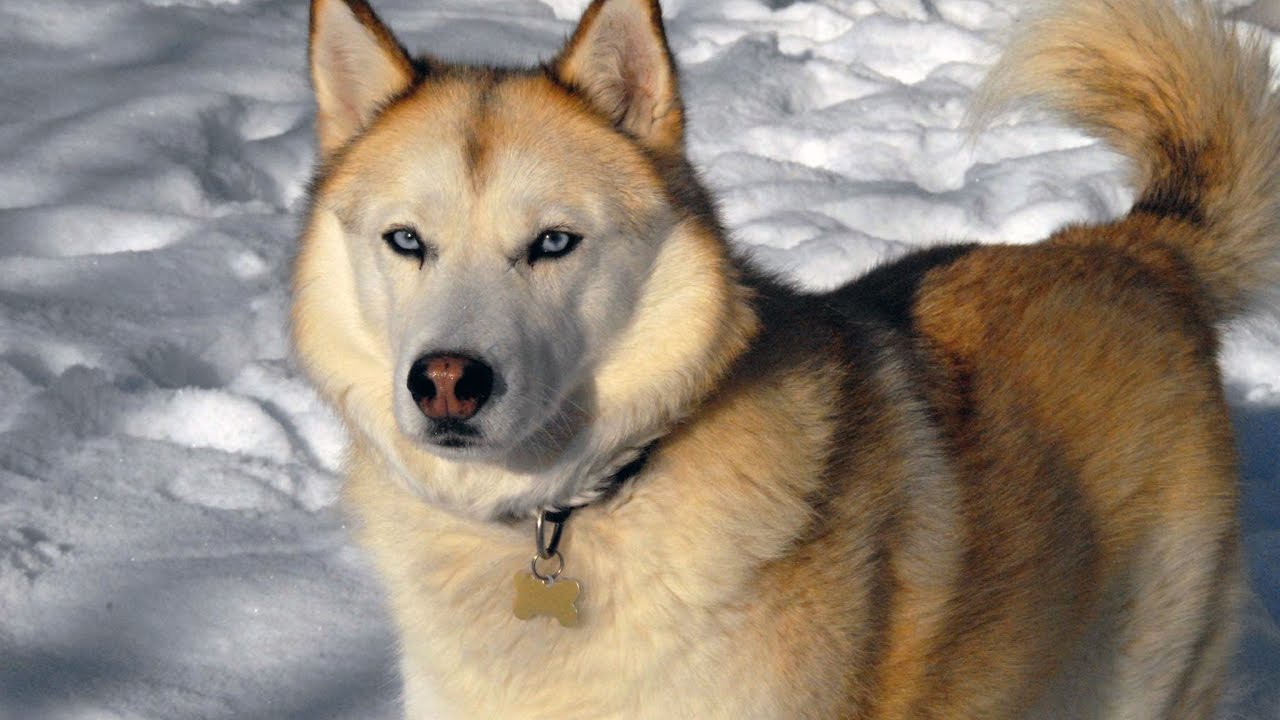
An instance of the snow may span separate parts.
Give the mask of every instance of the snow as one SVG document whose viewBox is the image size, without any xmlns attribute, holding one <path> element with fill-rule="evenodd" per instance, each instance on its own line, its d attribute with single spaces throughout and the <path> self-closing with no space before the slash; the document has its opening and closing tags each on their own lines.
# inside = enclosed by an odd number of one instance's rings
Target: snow
<svg viewBox="0 0 1280 720">
<path fill-rule="evenodd" d="M 7 0 L 0 10 L 0 274 L 0 668 L 0 720 L 77 720 L 187 718 L 392 718 L 397 706 L 393 632 L 366 557 L 352 547 L 336 504 L 344 433 L 289 361 L 286 331 L 288 266 L 312 157 L 311 106 L 304 64 L 307 2 L 292 0 Z M 829 287 L 911 247 L 952 239 L 1031 242 L 1063 222 L 1115 216 L 1132 200 L 1117 156 L 1034 112 L 1010 115 L 971 143 L 962 122 L 966 101 L 1023 4 L 1018 0 L 668 0 L 665 9 L 689 104 L 691 152 L 718 195 L 736 239 L 762 262 L 814 287 Z M 1222 357 L 1243 463 L 1243 525 L 1251 582 L 1243 641 L 1221 718 L 1280 718 L 1280 316 L 1277 312 L 1233 328 Z M 410 47 L 456 59 L 527 63 L 554 53 L 586 0 L 374 0 Z M 1280 23 L 1275 3 L 1233 1 L 1238 18 Z"/>
</svg>

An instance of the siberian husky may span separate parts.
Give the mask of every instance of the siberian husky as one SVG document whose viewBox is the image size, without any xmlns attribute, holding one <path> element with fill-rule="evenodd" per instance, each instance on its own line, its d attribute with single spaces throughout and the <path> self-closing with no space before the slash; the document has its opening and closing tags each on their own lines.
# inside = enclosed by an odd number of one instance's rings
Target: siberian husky
<svg viewBox="0 0 1280 720">
<path fill-rule="evenodd" d="M 1264 44 L 1239 34 L 1200 5 L 1173 6 L 1160 0 L 1071 0 L 1031 18 L 979 94 L 979 118 L 1029 94 L 1126 154 L 1135 169 L 1136 205 L 1115 222 L 1065 228 L 1033 246 L 942 245 L 907 257 L 827 294 L 802 293 L 740 259 L 686 155 L 679 83 L 656 0 L 595 0 L 555 60 L 529 69 L 477 67 L 409 55 L 363 0 L 312 0 L 309 41 L 320 155 L 292 290 L 297 357 L 351 431 L 346 498 L 385 583 L 400 635 L 404 700 L 409 718 L 962 718 L 1185 719 L 1210 717 L 1228 664 L 1239 575 L 1235 454 L 1215 356 L 1219 329 L 1280 280 L 1280 115 Z"/>
</svg>

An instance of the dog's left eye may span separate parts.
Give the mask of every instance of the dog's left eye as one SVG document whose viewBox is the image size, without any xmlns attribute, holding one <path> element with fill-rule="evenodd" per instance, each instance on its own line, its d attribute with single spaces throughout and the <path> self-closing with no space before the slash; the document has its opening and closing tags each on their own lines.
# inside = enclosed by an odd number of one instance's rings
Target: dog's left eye
<svg viewBox="0 0 1280 720">
<path fill-rule="evenodd" d="M 580 235 L 561 230 L 544 230 L 529 247 L 528 254 L 528 262 L 532 264 L 538 260 L 562 257 L 573 251 L 582 239 Z"/>
<path fill-rule="evenodd" d="M 397 253 L 416 257 L 421 261 L 425 254 L 423 242 L 415 230 L 411 228 L 397 227 L 386 231 L 381 238 Z"/>
</svg>

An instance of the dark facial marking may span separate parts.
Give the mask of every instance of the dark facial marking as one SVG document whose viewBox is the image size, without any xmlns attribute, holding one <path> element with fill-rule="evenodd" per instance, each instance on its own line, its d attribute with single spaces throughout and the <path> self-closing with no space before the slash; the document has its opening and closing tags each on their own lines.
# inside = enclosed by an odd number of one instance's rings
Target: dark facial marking
<svg viewBox="0 0 1280 720">
<path fill-rule="evenodd" d="M 482 69 L 476 73 L 476 98 L 474 107 L 466 121 L 466 128 L 464 140 L 464 159 L 468 175 L 471 179 L 473 187 L 478 187 L 483 179 L 482 173 L 489 149 L 488 136 L 489 114 L 496 88 L 500 81 L 499 72 L 489 69 Z"/>
</svg>

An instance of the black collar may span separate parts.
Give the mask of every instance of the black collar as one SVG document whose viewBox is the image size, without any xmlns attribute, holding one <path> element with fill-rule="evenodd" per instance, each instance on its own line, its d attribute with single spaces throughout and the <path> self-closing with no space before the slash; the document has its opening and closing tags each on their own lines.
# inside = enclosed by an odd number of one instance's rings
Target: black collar
<svg viewBox="0 0 1280 720">
<path fill-rule="evenodd" d="M 590 502 L 563 508 L 549 508 L 543 511 L 543 517 L 548 521 L 562 525 L 574 511 L 586 507 L 591 504 L 614 496 L 623 485 L 637 476 L 642 472 L 659 440 L 655 439 L 640 450 L 635 458 L 620 468 L 604 482 L 600 495 Z"/>
</svg>

